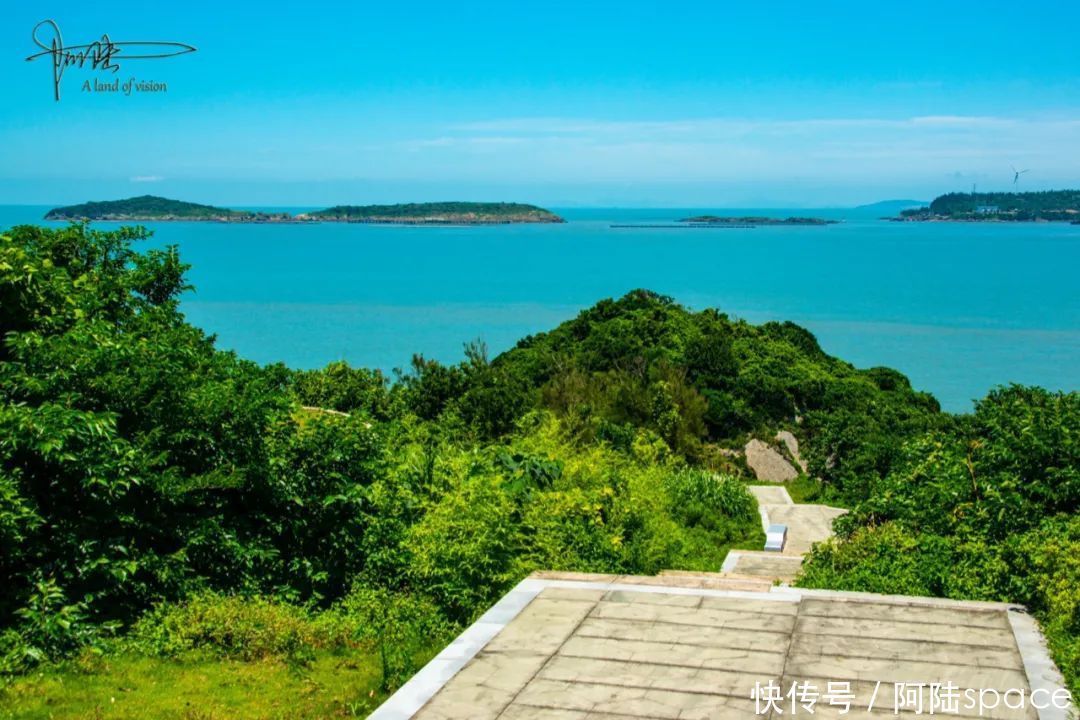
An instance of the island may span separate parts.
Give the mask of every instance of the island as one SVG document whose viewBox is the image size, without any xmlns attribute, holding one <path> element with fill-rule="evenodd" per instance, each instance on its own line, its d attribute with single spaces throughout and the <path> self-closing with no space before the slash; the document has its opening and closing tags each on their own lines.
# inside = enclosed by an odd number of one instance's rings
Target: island
<svg viewBox="0 0 1080 720">
<path fill-rule="evenodd" d="M 1060 190 L 1056 191 L 1026 192 L 950 193 L 939 196 L 926 207 L 904 210 L 898 216 L 889 219 L 896 222 L 939 222 L 946 221 L 981 222 L 1080 222 L 1080 190 Z"/>
<path fill-rule="evenodd" d="M 537 206 L 517 203 L 445 202 L 358 206 L 344 205 L 293 215 L 286 212 L 266 212 L 230 209 L 145 195 L 122 200 L 90 202 L 55 208 L 46 213 L 43 219 L 54 221 L 103 221 L 107 222 L 176 221 L 192 221 L 242 223 L 291 223 L 336 222 L 423 225 L 481 225 L 523 223 L 565 223 L 561 217 Z"/>
<path fill-rule="evenodd" d="M 701 215 L 682 219 L 678 222 L 699 225 L 727 225 L 750 226 L 789 225 L 805 225 L 818 226 L 835 224 L 839 221 L 809 217 L 799 217 L 777 218 L 754 216 L 733 217 L 708 215 Z"/>
<path fill-rule="evenodd" d="M 297 221 L 287 213 L 270 213 L 251 211 L 234 210 L 207 205 L 175 200 L 149 195 L 120 200 L 91 202 L 55 208 L 46 213 L 44 220 L 63 221 L 99 221 L 120 222 L 143 221 L 197 221 L 253 223 L 258 222 L 292 222 Z"/>
<path fill-rule="evenodd" d="M 564 223 L 564 219 L 545 209 L 532 205 L 516 203 L 458 202 L 433 202 L 386 205 L 372 205 L 360 206 L 342 205 L 296 216 L 300 218 L 337 222 L 384 224 L 432 225 L 476 225 L 532 223 Z"/>
</svg>

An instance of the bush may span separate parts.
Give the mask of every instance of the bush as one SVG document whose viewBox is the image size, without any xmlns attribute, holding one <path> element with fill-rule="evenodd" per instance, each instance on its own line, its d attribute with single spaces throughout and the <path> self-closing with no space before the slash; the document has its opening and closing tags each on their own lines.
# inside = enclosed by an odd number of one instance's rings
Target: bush
<svg viewBox="0 0 1080 720">
<path fill-rule="evenodd" d="M 733 529 L 743 529 L 749 523 L 758 522 L 757 502 L 744 484 L 730 476 L 718 475 L 695 469 L 684 469 L 668 475 L 666 485 L 671 501 L 671 514 L 685 527 L 702 527 L 710 531 L 728 533 Z"/>
<path fill-rule="evenodd" d="M 454 478 L 455 483 L 424 515 L 410 530 L 405 545 L 407 573 L 413 587 L 424 588 L 454 621 L 467 621 L 478 610 L 493 602 L 516 577 L 513 572 L 513 558 L 521 545 L 514 517 L 515 506 L 500 477 L 486 474 Z"/>
<path fill-rule="evenodd" d="M 1080 518 L 1080 447 L 1075 430 L 1080 426 L 1080 394 L 1014 386 L 995 390 L 977 404 L 974 415 L 961 418 L 901 445 L 887 475 L 869 482 L 870 495 L 836 523 L 840 538 L 816 547 L 806 561 L 799 583 L 804 586 L 1024 603 L 1040 619 L 1056 659 L 1073 691 L 1080 690 Z"/>
<path fill-rule="evenodd" d="M 944 595 L 948 575 L 952 568 L 952 558 L 947 545 L 939 538 L 910 533 L 897 524 L 888 523 L 880 526 L 860 528 L 844 541 L 833 539 L 816 545 L 808 561 L 804 565 L 798 584 L 803 587 L 921 596 Z"/>
<path fill-rule="evenodd" d="M 318 617 L 317 626 L 322 633 L 337 645 L 372 644 L 378 653 L 382 671 L 382 690 L 389 692 L 402 684 L 427 660 L 426 653 L 430 648 L 443 647 L 459 628 L 447 620 L 436 605 L 425 598 L 403 593 L 358 585 L 332 608 Z"/>
<path fill-rule="evenodd" d="M 180 604 L 161 604 L 146 614 L 134 625 L 128 639 L 132 648 L 148 654 L 174 658 L 190 653 L 205 654 L 216 658 L 242 660 L 284 659 L 290 661 L 303 661 L 313 649 L 328 646 L 328 641 L 319 632 L 307 611 L 291 604 L 263 597 L 240 597 L 206 592 L 198 594 Z"/>
<path fill-rule="evenodd" d="M 347 412 L 360 412 L 377 419 L 388 419 L 392 412 L 387 378 L 378 370 L 351 367 L 345 362 L 331 362 L 323 369 L 293 372 L 293 389 L 302 405 Z"/>
</svg>

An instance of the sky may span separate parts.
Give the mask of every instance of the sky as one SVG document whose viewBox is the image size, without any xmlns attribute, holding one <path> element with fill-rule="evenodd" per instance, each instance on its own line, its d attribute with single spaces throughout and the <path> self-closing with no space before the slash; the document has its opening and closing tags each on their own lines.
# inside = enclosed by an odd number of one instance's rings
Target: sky
<svg viewBox="0 0 1080 720">
<path fill-rule="evenodd" d="M 1020 190 L 1080 186 L 1080 2 L 906 2 L 560 2 L 201 2 L 58 2 L 10 3 L 0 26 L 4 97 L 0 107 L 0 204 L 60 204 L 149 194 L 233 206 L 309 206 L 431 200 L 508 200 L 558 206 L 747 207 L 839 207 L 895 198 L 929 199 L 943 192 L 1012 189 L 1012 165 L 1024 170 Z M 106 32 L 113 41 L 174 41 L 196 46 L 195 53 L 153 61 L 116 58 L 118 73 L 69 67 L 55 102 L 49 57 L 25 62 L 36 50 L 30 32 L 44 18 L 57 22 L 66 45 L 90 43 Z M 97 79 L 165 82 L 166 92 L 130 94 L 83 91 L 83 83 Z"/>
</svg>

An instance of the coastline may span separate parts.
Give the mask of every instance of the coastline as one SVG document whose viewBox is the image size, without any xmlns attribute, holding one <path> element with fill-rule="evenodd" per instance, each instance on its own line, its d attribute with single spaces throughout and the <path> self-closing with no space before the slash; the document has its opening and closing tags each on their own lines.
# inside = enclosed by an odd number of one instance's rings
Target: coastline
<svg viewBox="0 0 1080 720">
<path fill-rule="evenodd" d="M 245 218 L 236 219 L 215 217 L 202 218 L 198 217 L 187 218 L 170 216 L 166 217 L 143 216 L 90 218 L 65 216 L 57 217 L 45 216 L 44 222 L 103 222 L 112 223 L 175 222 L 179 223 L 188 222 L 238 225 L 239 224 L 250 225 L 269 224 L 288 225 L 333 223 L 340 224 L 362 224 L 384 226 L 420 226 L 455 227 L 537 224 L 541 225 L 566 224 L 566 220 L 561 218 L 557 220 L 507 220 L 501 219 L 449 220 L 420 218 L 412 219 L 358 219 L 303 217 L 295 216 L 281 219 Z"/>
</svg>

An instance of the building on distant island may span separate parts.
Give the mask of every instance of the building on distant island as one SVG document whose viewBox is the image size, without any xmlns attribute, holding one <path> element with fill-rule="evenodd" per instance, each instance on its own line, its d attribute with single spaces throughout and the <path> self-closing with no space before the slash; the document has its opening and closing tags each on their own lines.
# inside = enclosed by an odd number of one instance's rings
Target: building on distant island
<svg viewBox="0 0 1080 720">
<path fill-rule="evenodd" d="M 1000 207 L 997 205 L 977 205 L 975 209 L 976 214 L 985 215 L 992 214 L 996 214 L 1000 212 Z"/>
</svg>

